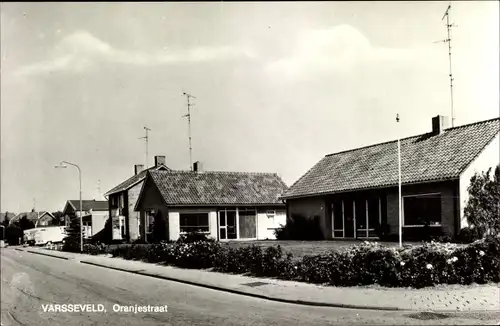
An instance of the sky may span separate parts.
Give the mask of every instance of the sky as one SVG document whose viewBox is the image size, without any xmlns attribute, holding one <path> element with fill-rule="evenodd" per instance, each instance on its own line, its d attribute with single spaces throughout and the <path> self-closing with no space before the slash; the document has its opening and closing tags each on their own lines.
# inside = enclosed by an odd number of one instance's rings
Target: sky
<svg viewBox="0 0 500 326">
<path fill-rule="evenodd" d="M 431 128 L 431 118 L 439 114 L 450 116 L 449 66 L 447 44 L 437 42 L 446 38 L 446 25 L 441 19 L 449 3 L 445 2 L 303 2 L 91 3 L 1 3 L 1 211 L 62 210 L 67 199 L 79 199 L 78 173 L 75 168 L 54 169 L 63 160 L 78 164 L 82 171 L 82 198 L 103 200 L 103 194 L 132 175 L 134 164 L 146 164 L 144 126 L 149 127 L 149 166 L 155 155 L 165 155 L 168 167 L 188 170 L 190 164 L 185 92 L 194 95 L 191 119 L 193 161 L 201 161 L 205 170 L 222 171 L 277 172 L 289 186 L 326 154 L 428 132 Z M 452 29 L 455 126 L 499 117 L 499 1 L 452 2 L 450 16 L 457 26 Z M 396 113 L 402 119 L 396 125 Z"/>
</svg>

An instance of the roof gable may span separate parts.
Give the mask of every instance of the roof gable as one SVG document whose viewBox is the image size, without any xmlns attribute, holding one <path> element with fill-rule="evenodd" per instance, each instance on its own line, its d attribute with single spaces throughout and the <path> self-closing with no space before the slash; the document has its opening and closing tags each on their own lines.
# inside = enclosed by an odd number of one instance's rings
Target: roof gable
<svg viewBox="0 0 500 326">
<path fill-rule="evenodd" d="M 458 178 L 464 170 L 498 134 L 500 129 L 499 118 L 447 129 L 440 136 L 429 133 L 407 138 L 401 140 L 401 157 L 402 183 L 428 182 Z M 282 198 L 287 198 L 355 190 L 396 185 L 398 181 L 397 148 L 397 141 L 383 143 L 327 155 L 323 158 L 290 187 Z"/>
<path fill-rule="evenodd" d="M 113 188 L 104 194 L 104 196 L 108 196 L 114 194 L 130 189 L 133 186 L 142 181 L 143 181 L 146 176 L 146 173 L 151 170 L 172 170 L 165 165 L 159 165 L 161 166 L 156 166 L 146 169 L 142 171 L 136 175 L 134 175 Z"/>
<path fill-rule="evenodd" d="M 85 200 L 82 200 L 82 211 L 87 211 L 91 210 L 96 211 L 107 211 L 109 207 L 108 202 L 108 201 Z M 67 214 L 71 212 L 75 212 L 80 210 L 80 201 L 78 200 L 68 200 L 63 211 L 63 214 Z"/>
<path fill-rule="evenodd" d="M 244 205 L 283 205 L 279 198 L 282 193 L 287 189 L 286 185 L 276 173 L 214 172 L 210 171 L 204 172 L 176 171 L 148 171 L 147 182 L 152 182 L 156 186 L 166 205 Z"/>
</svg>

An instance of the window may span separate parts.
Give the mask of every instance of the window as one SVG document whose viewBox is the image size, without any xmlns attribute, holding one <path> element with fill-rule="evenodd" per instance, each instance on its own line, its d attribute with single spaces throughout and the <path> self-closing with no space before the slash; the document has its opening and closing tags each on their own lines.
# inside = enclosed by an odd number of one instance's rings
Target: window
<svg viewBox="0 0 500 326">
<path fill-rule="evenodd" d="M 341 201 L 337 201 L 332 204 L 333 205 L 332 209 L 333 219 L 333 225 L 334 237 L 338 238 L 342 238 L 344 235 L 343 236 L 344 231 L 343 218 L 342 203 Z"/>
<path fill-rule="evenodd" d="M 273 210 L 268 210 L 267 212 L 266 210 L 266 215 L 268 219 L 270 225 L 272 225 L 272 227 L 275 227 L 275 211 Z"/>
<path fill-rule="evenodd" d="M 441 196 L 440 192 L 435 194 L 429 194 L 403 197 L 403 208 L 404 226 L 422 226 L 428 223 L 431 225 L 440 225 L 441 221 Z"/>
<path fill-rule="evenodd" d="M 197 232 L 209 232 L 209 222 L 208 213 L 180 213 L 180 233 Z"/>
</svg>

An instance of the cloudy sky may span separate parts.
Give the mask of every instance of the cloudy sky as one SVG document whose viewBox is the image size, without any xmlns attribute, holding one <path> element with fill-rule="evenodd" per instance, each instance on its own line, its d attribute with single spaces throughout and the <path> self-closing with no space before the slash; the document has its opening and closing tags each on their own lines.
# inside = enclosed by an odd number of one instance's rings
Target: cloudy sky
<svg viewBox="0 0 500 326">
<path fill-rule="evenodd" d="M 1 211 L 28 211 L 36 204 L 37 210 L 61 210 L 66 200 L 78 198 L 78 175 L 76 169 L 55 169 L 54 165 L 64 160 L 79 164 L 82 169 L 84 199 L 102 199 L 102 194 L 131 175 L 135 164 L 145 163 L 144 126 L 150 127 L 149 164 L 155 155 L 165 155 L 169 166 L 175 169 L 189 169 L 188 132 L 184 91 L 196 96 L 192 114 L 193 159 L 202 161 L 206 170 L 278 172 L 289 186 L 325 154 L 426 132 L 431 129 L 431 117 L 438 114 L 450 115 L 447 46 L 443 43 L 432 43 L 446 38 L 446 28 L 441 18 L 449 2 L 402 2 L 185 3 L 1 3 Z M 499 117 L 499 6 L 497 1 L 452 2 L 451 16 L 458 26 L 453 29 L 453 71 L 455 79 L 455 125 Z M 396 112 L 401 116 L 400 126 L 395 123 Z"/>
</svg>

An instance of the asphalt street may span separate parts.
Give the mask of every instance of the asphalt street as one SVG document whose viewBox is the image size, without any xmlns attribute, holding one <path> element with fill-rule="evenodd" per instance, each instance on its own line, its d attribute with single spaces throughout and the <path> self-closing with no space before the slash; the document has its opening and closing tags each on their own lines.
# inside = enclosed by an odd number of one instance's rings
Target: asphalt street
<svg viewBox="0 0 500 326">
<path fill-rule="evenodd" d="M 1 321 L 3 326 L 18 325 L 213 325 L 363 325 L 402 325 L 406 324 L 425 325 L 448 324 L 448 325 L 497 324 L 500 317 L 500 313 L 463 313 L 455 315 L 442 315 L 446 318 L 424 320 L 411 317 L 411 312 L 362 310 L 306 306 L 281 303 L 254 298 L 138 275 L 87 265 L 71 260 L 65 260 L 18 251 L 11 248 L 2 248 L 1 253 Z M 43 307 L 56 304 L 86 304 L 103 305 L 105 312 L 44 312 Z M 113 307 L 117 305 L 124 306 L 168 306 L 168 312 L 115 312 Z"/>
</svg>

